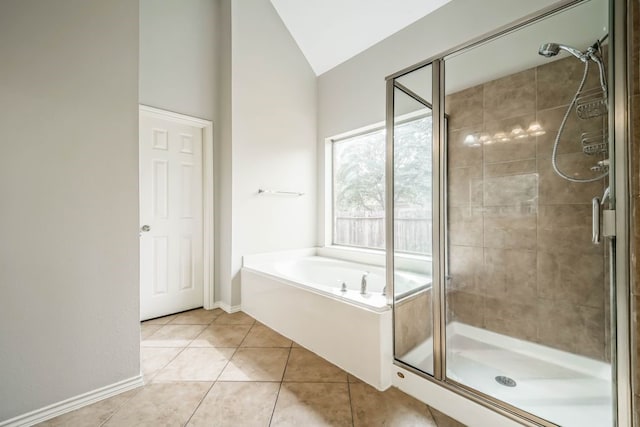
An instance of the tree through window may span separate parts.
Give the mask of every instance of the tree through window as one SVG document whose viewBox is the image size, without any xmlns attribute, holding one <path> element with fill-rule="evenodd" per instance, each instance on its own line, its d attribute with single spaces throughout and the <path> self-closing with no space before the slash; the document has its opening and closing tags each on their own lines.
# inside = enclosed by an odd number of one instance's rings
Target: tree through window
<svg viewBox="0 0 640 427">
<path fill-rule="evenodd" d="M 385 196 L 385 132 L 381 129 L 376 131 L 333 142 L 333 244 L 379 249 L 385 248 L 385 214 L 384 210 Z M 431 158 L 432 124 L 431 115 L 424 115 L 395 125 L 395 154 L 394 190 L 396 251 L 427 255 L 431 254 Z"/>
</svg>

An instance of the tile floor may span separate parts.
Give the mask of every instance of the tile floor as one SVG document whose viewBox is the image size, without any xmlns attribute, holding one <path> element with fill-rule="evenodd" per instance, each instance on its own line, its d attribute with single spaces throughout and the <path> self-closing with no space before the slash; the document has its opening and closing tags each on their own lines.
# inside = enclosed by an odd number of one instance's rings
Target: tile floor
<svg viewBox="0 0 640 427">
<path fill-rule="evenodd" d="M 141 327 L 141 366 L 146 386 L 124 393 L 42 423 L 41 426 L 261 426 L 401 426 L 459 427 L 463 425 L 394 388 L 380 392 L 241 312 L 228 314 L 218 309 L 209 311 L 199 309 L 144 322 Z"/>
</svg>

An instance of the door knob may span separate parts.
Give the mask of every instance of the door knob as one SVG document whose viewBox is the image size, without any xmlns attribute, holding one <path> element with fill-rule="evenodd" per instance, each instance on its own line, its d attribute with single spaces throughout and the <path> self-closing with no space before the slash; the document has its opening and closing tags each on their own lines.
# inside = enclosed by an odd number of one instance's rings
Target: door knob
<svg viewBox="0 0 640 427">
<path fill-rule="evenodd" d="M 151 228 L 149 225 L 144 225 L 141 227 L 141 231 L 144 232 L 149 232 Z"/>
</svg>

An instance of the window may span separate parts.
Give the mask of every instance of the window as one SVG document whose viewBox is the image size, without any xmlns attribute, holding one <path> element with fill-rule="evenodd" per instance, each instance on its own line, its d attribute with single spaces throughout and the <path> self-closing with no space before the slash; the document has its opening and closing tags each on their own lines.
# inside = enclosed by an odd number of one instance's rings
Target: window
<svg viewBox="0 0 640 427">
<path fill-rule="evenodd" d="M 376 249 L 385 249 L 385 131 L 381 128 L 374 131 L 335 141 L 332 145 L 333 201 L 333 244 Z M 400 252 L 431 255 L 431 157 L 432 124 L 431 115 L 423 115 L 403 121 L 395 126 L 395 228 L 396 250 Z"/>
</svg>

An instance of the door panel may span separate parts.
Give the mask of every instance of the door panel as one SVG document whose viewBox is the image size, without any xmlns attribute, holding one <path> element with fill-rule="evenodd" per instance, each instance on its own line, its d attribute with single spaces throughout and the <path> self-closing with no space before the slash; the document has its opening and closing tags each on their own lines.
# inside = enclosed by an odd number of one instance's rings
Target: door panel
<svg viewBox="0 0 640 427">
<path fill-rule="evenodd" d="M 148 319 L 202 306 L 203 302 L 203 218 L 202 133 L 201 129 L 146 115 L 141 112 L 140 123 L 140 173 L 141 279 L 141 320 Z M 148 226 L 150 230 L 144 231 L 143 226 Z"/>
<path fill-rule="evenodd" d="M 623 221 L 617 223 L 617 237 L 612 236 L 613 214 L 625 219 L 614 197 L 614 184 L 624 185 L 626 175 L 614 167 L 627 165 L 611 129 L 624 136 L 622 106 L 612 102 L 622 89 L 610 77 L 614 73 L 612 51 L 620 55 L 619 39 L 608 35 L 610 1 L 586 0 L 549 13 L 432 60 L 433 81 L 422 63 L 391 76 L 387 82 L 388 175 L 389 209 L 395 216 L 387 234 L 388 268 L 394 281 L 394 340 L 395 360 L 434 381 L 536 425 L 590 427 L 615 426 L 614 411 L 625 420 L 627 384 L 624 352 L 616 353 L 616 345 L 625 350 L 625 281 L 613 271 L 624 273 L 626 246 L 618 240 L 627 231 Z M 433 164 L 433 235 L 433 260 L 433 294 L 423 304 L 404 304 L 399 294 L 402 232 L 396 227 L 406 203 L 399 198 L 405 189 L 397 180 L 408 168 L 399 160 L 399 132 L 408 108 L 421 98 L 434 105 L 434 156 L 421 155 L 424 164 Z"/>
<path fill-rule="evenodd" d="M 430 375 L 434 373 L 433 348 L 434 344 L 432 315 L 433 311 L 432 274 L 432 176 L 433 126 L 431 103 L 432 66 L 428 65 L 395 81 L 393 111 L 393 227 L 394 237 L 393 241 L 394 325 L 395 333 L 394 348 L 395 358 Z"/>
<path fill-rule="evenodd" d="M 608 261 L 607 244 L 592 244 L 592 200 L 602 196 L 609 183 L 605 164 L 609 164 L 606 109 L 597 109 L 606 97 L 598 61 L 605 62 L 608 47 L 604 40 L 608 21 L 606 0 L 591 0 L 504 35 L 444 58 L 445 90 L 444 108 L 449 118 L 447 145 L 447 207 L 448 267 L 445 297 L 446 309 L 446 380 L 468 387 L 547 422 L 569 427 L 611 427 L 613 408 L 611 350 L 608 342 L 610 289 L 605 266 Z M 567 48 L 585 52 L 591 47 L 594 51 L 587 61 L 574 57 Z M 580 28 L 571 28 L 571 22 L 581 22 Z M 493 67 L 472 67 L 489 62 Z"/>
</svg>

